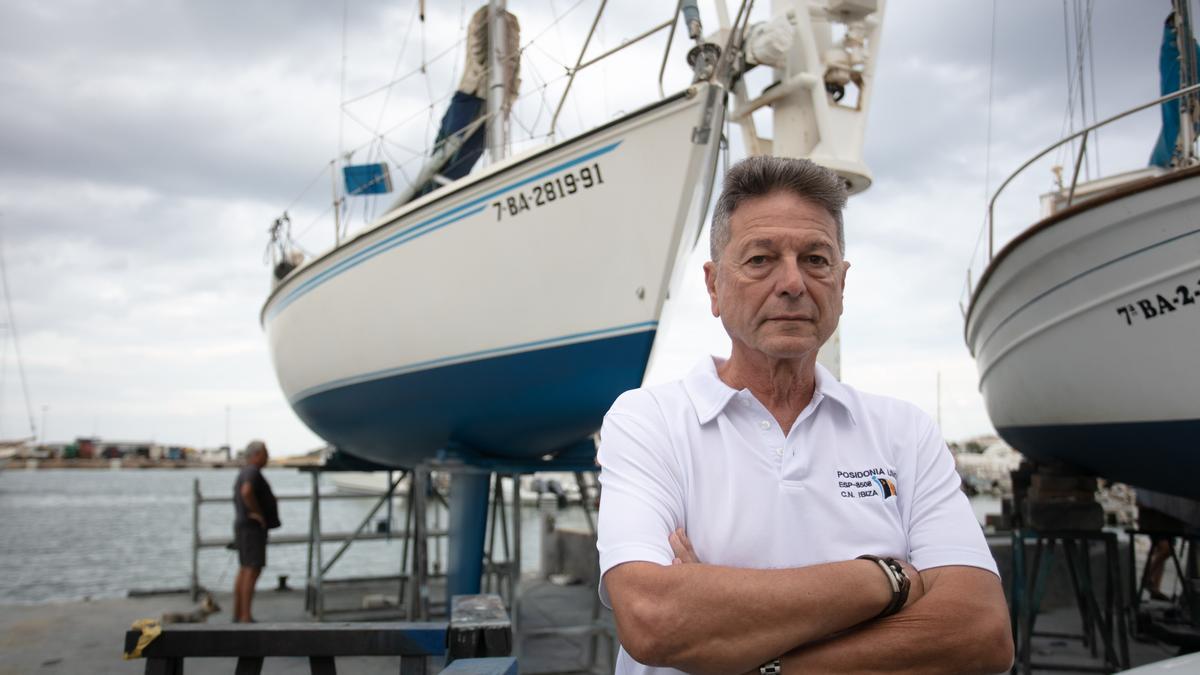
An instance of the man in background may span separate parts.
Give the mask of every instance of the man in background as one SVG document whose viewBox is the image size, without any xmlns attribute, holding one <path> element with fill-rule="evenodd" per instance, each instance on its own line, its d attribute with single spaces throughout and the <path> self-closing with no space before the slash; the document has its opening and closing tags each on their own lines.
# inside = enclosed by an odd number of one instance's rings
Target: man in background
<svg viewBox="0 0 1200 675">
<path fill-rule="evenodd" d="M 238 552 L 240 567 L 235 581 L 234 594 L 234 622 L 253 622 L 251 606 L 257 580 L 266 562 L 267 531 L 280 526 L 276 499 L 261 470 L 267 464 L 269 457 L 265 442 L 256 439 L 248 444 L 244 454 L 246 464 L 239 473 L 234 486 L 235 524 L 235 542 Z"/>
</svg>

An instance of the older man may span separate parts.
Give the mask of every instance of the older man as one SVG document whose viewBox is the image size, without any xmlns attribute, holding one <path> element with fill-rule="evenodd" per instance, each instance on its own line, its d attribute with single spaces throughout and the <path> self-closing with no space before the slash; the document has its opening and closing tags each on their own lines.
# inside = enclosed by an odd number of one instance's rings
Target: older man
<svg viewBox="0 0 1200 675">
<path fill-rule="evenodd" d="M 1007 670 L 1013 654 L 1004 598 L 994 562 L 960 486 L 951 457 L 933 421 L 911 404 L 858 391 L 841 383 L 816 362 L 819 349 L 838 327 L 847 268 L 841 213 L 847 194 L 837 174 L 807 161 L 754 156 L 730 169 L 713 217 L 711 260 L 704 268 L 712 310 L 733 340 L 730 359 L 706 359 L 682 381 L 628 392 L 619 398 L 604 420 L 599 456 L 603 494 L 600 510 L 601 595 L 614 610 L 622 646 L 617 673 L 824 673 L 841 672 L 986 673 Z"/>
<path fill-rule="evenodd" d="M 239 560 L 239 570 L 235 580 L 234 597 L 234 622 L 253 622 L 251 607 L 256 583 L 266 562 L 267 531 L 280 526 L 276 499 L 261 470 L 268 463 L 269 455 L 265 442 L 256 440 L 249 443 L 245 451 L 245 465 L 239 473 L 234 486 L 235 523 L 234 528 Z"/>
</svg>

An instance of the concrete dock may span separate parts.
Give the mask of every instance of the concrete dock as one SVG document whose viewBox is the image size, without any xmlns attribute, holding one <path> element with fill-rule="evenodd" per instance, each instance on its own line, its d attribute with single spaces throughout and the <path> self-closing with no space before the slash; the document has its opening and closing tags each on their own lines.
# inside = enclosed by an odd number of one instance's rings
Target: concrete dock
<svg viewBox="0 0 1200 675">
<path fill-rule="evenodd" d="M 143 673 L 144 660 L 123 661 L 121 652 L 124 632 L 138 618 L 157 618 L 165 611 L 189 611 L 194 605 L 187 593 L 28 606 L 0 605 L 0 675 L 49 675 L 87 673 L 98 675 Z M 590 623 L 592 589 L 582 586 L 557 586 L 544 581 L 524 581 L 518 620 L 525 630 Z M 582 671 L 588 637 L 541 637 L 523 642 L 519 666 L 522 674 Z M 258 591 L 253 609 L 259 622 L 293 622 L 310 620 L 303 611 L 303 591 Z M 337 660 L 338 672 L 372 674 L 399 673 L 399 658 L 341 658 Z M 186 670 L 190 675 L 225 674 L 233 672 L 235 659 L 187 659 Z M 306 658 L 266 658 L 263 671 L 264 675 L 309 673 L 309 664 Z M 227 592 L 213 594 L 223 611 L 208 618 L 211 623 L 229 623 L 232 599 Z M 611 657 L 601 639 L 595 672 L 612 672 Z M 611 614 L 606 611 L 601 620 L 611 625 Z"/>
<path fill-rule="evenodd" d="M 194 605 L 186 593 L 29 606 L 0 605 L 0 675 L 88 673 L 107 674 L 142 673 L 144 661 L 125 661 L 121 659 L 122 634 L 136 618 L 158 618 L 164 612 L 189 611 Z M 527 577 L 522 583 L 516 622 L 522 632 L 551 627 L 582 626 L 590 623 L 594 589 L 586 585 L 560 586 Z M 591 638 L 554 636 L 523 640 L 519 656 L 521 673 L 582 672 Z M 306 621 L 303 592 L 260 590 L 255 599 L 255 616 L 261 621 Z M 1056 637 L 1034 639 L 1034 661 L 1098 666 L 1098 662 L 1078 640 Z M 1047 609 L 1038 619 L 1038 630 L 1059 633 L 1080 632 L 1079 613 L 1066 597 L 1053 593 L 1047 596 Z M 1152 642 L 1129 639 L 1132 667 L 1176 656 L 1176 649 Z M 368 673 L 397 673 L 398 659 L 376 658 L 338 659 L 341 672 Z M 186 665 L 188 673 L 232 673 L 233 659 L 192 659 Z M 306 659 L 266 659 L 264 673 L 308 673 Z M 331 596 L 327 605 L 352 605 L 372 589 L 359 586 L 341 591 L 345 597 Z M 211 622 L 229 622 L 232 603 L 228 591 L 214 594 L 223 611 L 210 617 Z M 610 645 L 599 639 L 595 672 L 611 672 Z M 1003 573 L 1007 573 L 1008 551 L 1001 537 L 991 542 Z M 604 609 L 599 621 L 611 628 L 612 615 Z"/>
</svg>

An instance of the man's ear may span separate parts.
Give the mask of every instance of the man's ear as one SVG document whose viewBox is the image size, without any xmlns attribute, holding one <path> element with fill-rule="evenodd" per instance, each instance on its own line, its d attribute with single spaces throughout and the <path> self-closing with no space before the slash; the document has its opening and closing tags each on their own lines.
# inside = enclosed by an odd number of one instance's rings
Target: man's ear
<svg viewBox="0 0 1200 675">
<path fill-rule="evenodd" d="M 705 278 L 705 283 L 708 294 L 710 298 L 710 306 L 713 317 L 720 317 L 716 285 L 717 281 L 717 263 L 708 260 L 703 266 Z"/>
</svg>

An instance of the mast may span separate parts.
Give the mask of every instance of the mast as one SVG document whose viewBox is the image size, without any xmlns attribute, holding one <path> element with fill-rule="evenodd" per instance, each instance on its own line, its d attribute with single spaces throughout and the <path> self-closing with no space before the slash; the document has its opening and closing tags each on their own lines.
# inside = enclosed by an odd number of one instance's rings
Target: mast
<svg viewBox="0 0 1200 675">
<path fill-rule="evenodd" d="M 1197 83 L 1198 76 L 1197 72 L 1196 51 L 1189 0 L 1174 0 L 1175 31 L 1179 57 L 1179 90 Z M 1196 111 L 1197 99 L 1196 94 L 1189 94 L 1179 100 L 1180 131 L 1179 136 L 1179 166 L 1186 167 L 1193 163 L 1195 156 L 1195 115 L 1200 111 Z"/>
<path fill-rule="evenodd" d="M 810 0 L 773 0 L 771 24 L 790 26 L 793 38 L 785 53 L 774 57 L 770 48 L 756 50 L 756 34 L 753 26 L 748 37 L 748 56 L 754 61 L 774 68 L 776 84 L 755 99 L 739 107 L 734 119 L 752 129 L 751 111 L 768 104 L 773 110 L 773 140 L 761 139 L 754 133 L 755 146 L 775 156 L 805 158 L 835 171 L 844 178 L 851 195 L 869 188 L 873 178 L 862 157 L 867 112 L 871 100 L 885 0 L 832 0 L 817 2 Z M 819 352 L 818 361 L 840 379 L 840 332 L 836 332 Z M 833 24 L 845 26 L 844 36 L 836 44 L 833 39 Z M 762 58 L 755 59 L 756 51 L 762 51 Z"/>
<path fill-rule="evenodd" d="M 505 12 L 506 0 L 489 0 L 489 30 L 488 43 L 489 49 L 487 103 L 487 118 L 486 127 L 488 151 L 493 163 L 507 157 L 507 147 L 508 112 L 505 102 L 507 86 L 505 81 L 504 50 L 507 43 Z"/>
</svg>

